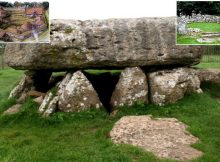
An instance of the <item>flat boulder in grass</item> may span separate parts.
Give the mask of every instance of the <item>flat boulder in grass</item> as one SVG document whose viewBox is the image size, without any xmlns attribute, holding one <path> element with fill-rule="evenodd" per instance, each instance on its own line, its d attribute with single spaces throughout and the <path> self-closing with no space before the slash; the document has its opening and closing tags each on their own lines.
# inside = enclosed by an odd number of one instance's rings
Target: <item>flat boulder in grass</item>
<svg viewBox="0 0 220 162">
<path fill-rule="evenodd" d="M 19 113 L 21 110 L 22 105 L 20 104 L 16 104 L 12 106 L 5 111 L 4 110 L 3 115 L 11 115 Z"/>
<path fill-rule="evenodd" d="M 51 20 L 51 44 L 7 44 L 5 51 L 5 59 L 8 65 L 13 68 L 18 69 L 36 70 L 40 69 L 61 70 L 84 68 L 107 68 L 105 67 L 117 68 L 141 66 L 178 65 L 190 65 L 199 63 L 202 54 L 200 46 L 176 46 L 175 37 L 175 17 L 162 17 L 160 18 L 146 18 L 124 19 L 91 20 L 82 21 L 76 20 Z"/>
<path fill-rule="evenodd" d="M 171 160 L 186 161 L 191 160 L 200 157 L 202 154 L 202 152 L 195 149 L 190 146 L 198 141 L 198 139 L 192 135 L 186 130 L 187 126 L 183 123 L 174 118 L 158 118 L 154 119 L 146 115 L 142 116 L 127 116 L 123 117 L 118 121 L 115 124 L 113 128 L 110 133 L 110 136 L 113 142 L 117 144 L 130 144 L 144 149 L 151 152 L 156 156 L 160 158 L 173 159 Z"/>
<path fill-rule="evenodd" d="M 136 102 L 141 102 L 147 104 L 148 102 L 148 88 L 147 79 L 145 73 L 138 67 L 134 67 L 132 68 L 128 68 L 124 69 L 121 73 L 120 78 L 112 95 L 111 100 L 111 106 L 113 106 L 115 108 L 121 106 L 127 105 L 131 106 L 132 105 Z"/>
<path fill-rule="evenodd" d="M 171 103 L 174 103 L 180 99 L 182 99 L 186 93 L 201 93 L 202 91 L 200 88 L 200 81 L 195 70 L 194 69 L 186 68 L 174 68 L 176 69 L 168 70 L 161 70 L 154 72 L 148 74 L 150 93 L 151 102 L 158 105 L 163 105 Z"/>
</svg>

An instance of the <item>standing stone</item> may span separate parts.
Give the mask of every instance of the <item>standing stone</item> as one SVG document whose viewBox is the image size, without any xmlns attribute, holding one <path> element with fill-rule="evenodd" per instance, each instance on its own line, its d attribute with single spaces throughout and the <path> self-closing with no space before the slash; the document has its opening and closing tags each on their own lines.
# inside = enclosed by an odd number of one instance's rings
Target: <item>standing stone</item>
<svg viewBox="0 0 220 162">
<path fill-rule="evenodd" d="M 69 77 L 69 75 L 71 75 L 71 78 L 69 80 L 68 78 L 64 81 L 62 85 L 62 90 L 58 90 L 58 93 L 61 93 L 59 97 L 58 106 L 58 107 L 61 111 L 68 112 L 77 112 L 85 110 L 91 108 L 98 108 L 102 106 L 102 105 L 97 94 L 95 90 L 89 81 L 81 71 L 78 71 L 74 73 L 72 74 L 73 75 L 69 74 L 66 76 Z M 65 84 L 66 83 L 67 83 L 66 86 L 64 86 Z"/>
<path fill-rule="evenodd" d="M 111 101 L 111 105 L 114 107 L 122 106 L 124 105 L 128 105 L 130 106 L 136 102 L 148 103 L 148 87 L 146 75 L 144 73 L 139 67 L 134 67 L 132 68 L 127 68 L 121 72 L 121 74 L 120 78 L 112 95 Z"/>
<path fill-rule="evenodd" d="M 49 116 L 56 111 L 58 103 L 58 101 L 59 97 L 57 96 L 55 96 L 49 103 L 47 109 L 44 111 L 43 116 L 44 117 L 48 117 Z"/>
<path fill-rule="evenodd" d="M 29 94 L 29 96 L 33 95 L 33 92 L 37 92 L 37 93 L 42 95 L 43 93 L 40 92 L 46 92 L 48 87 L 48 82 L 51 75 L 51 72 L 43 71 L 44 70 L 39 70 L 37 71 L 26 71 L 23 77 L 20 81 L 18 85 L 10 92 L 9 98 L 13 98 L 12 97 L 16 98 L 18 102 L 22 102 L 26 99 Z M 36 96 L 36 93 L 35 94 Z"/>
<path fill-rule="evenodd" d="M 186 25 L 187 24 L 183 21 L 179 21 L 181 22 L 178 22 L 177 26 L 177 30 L 178 34 L 187 34 L 188 32 Z"/>
<path fill-rule="evenodd" d="M 74 20 L 51 20 L 51 44 L 39 43 L 41 44 L 7 44 L 5 51 L 5 60 L 8 65 L 16 69 L 25 69 L 34 70 L 43 69 L 56 70 L 84 68 L 129 67 L 142 66 L 177 65 L 190 65 L 199 63 L 202 54 L 200 46 L 177 46 L 175 40 L 176 33 L 175 26 L 175 17 L 148 18 L 118 19 L 96 20 L 88 20 L 84 21 Z"/>
<path fill-rule="evenodd" d="M 175 68 L 177 69 L 167 70 L 163 70 L 155 72 L 150 73 L 148 78 L 149 80 L 150 94 L 151 102 L 158 105 L 162 105 L 170 103 L 174 103 L 178 100 L 182 98 L 183 98 L 186 93 L 199 93 L 203 91 L 200 88 L 200 82 L 198 77 L 193 69 L 183 68 Z"/>
<path fill-rule="evenodd" d="M 26 74 L 25 74 L 20 81 L 16 87 L 10 92 L 9 97 L 10 98 L 14 98 L 12 97 L 16 98 L 20 98 L 21 97 L 23 93 L 27 93 L 28 90 L 32 88 L 33 84 L 33 81 L 30 75 Z"/>
</svg>

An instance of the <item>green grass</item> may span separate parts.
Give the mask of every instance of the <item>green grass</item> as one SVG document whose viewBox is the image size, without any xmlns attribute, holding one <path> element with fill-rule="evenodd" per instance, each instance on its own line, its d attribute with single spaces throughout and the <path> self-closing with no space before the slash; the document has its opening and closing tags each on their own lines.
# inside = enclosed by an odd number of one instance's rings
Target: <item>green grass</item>
<svg viewBox="0 0 220 162">
<path fill-rule="evenodd" d="M 220 24 L 218 23 L 209 23 L 201 22 L 197 22 L 195 23 L 191 23 L 187 24 L 187 27 L 190 28 L 198 28 L 202 30 L 202 32 L 220 32 Z M 195 37 L 195 38 L 187 36 L 188 35 L 178 35 L 177 33 L 177 44 L 205 44 L 203 45 L 208 44 L 220 44 L 220 41 L 213 42 L 211 43 L 207 43 L 203 42 L 203 43 L 197 41 L 196 39 L 200 37 L 199 36 Z"/>
<path fill-rule="evenodd" d="M 220 69 L 220 62 L 210 62 L 212 63 L 208 62 L 202 62 L 200 63 L 194 67 L 203 68 L 209 68 Z"/>
<path fill-rule="evenodd" d="M 22 75 L 23 71 L 18 71 L 17 69 L 17 71 L 10 68 L 5 68 L 5 70 L 0 69 L 0 101 L 1 99 L 1 98 L 5 98 L 8 94 L 11 89 L 16 85 L 21 77 L 21 73 Z"/>
<path fill-rule="evenodd" d="M 128 115 L 138 115 L 151 114 L 155 117 L 175 117 L 189 125 L 189 131 L 194 135 L 200 138 L 200 142 L 194 145 L 194 147 L 204 152 L 204 156 L 192 161 L 197 162 L 218 162 L 220 158 L 220 99 L 220 84 L 207 84 L 202 85 L 205 92 L 202 94 L 195 94 L 189 95 L 175 104 L 161 107 L 150 105 L 137 104 L 131 107 L 122 107 L 115 117 L 109 117 L 105 110 L 92 110 L 79 113 L 64 113 L 58 112 L 49 118 L 41 118 L 37 113 L 38 106 L 30 99 L 25 102 L 20 113 L 10 116 L 0 116 L 0 162 L 26 162 L 35 161 L 33 162 L 80 161 L 85 162 L 89 161 L 100 162 L 104 161 L 108 162 L 117 161 L 125 162 L 130 161 L 145 161 L 150 162 L 161 161 L 171 161 L 169 160 L 159 160 L 150 153 L 138 148 L 128 145 L 114 145 L 109 138 L 108 134 L 115 122 L 123 116 Z M 0 113 L 14 103 L 14 100 L 6 101 L 7 96 L 9 91 L 21 76 L 22 71 L 16 71 L 9 69 L 1 71 L 0 82 L 1 89 L 0 94 Z"/>
<path fill-rule="evenodd" d="M 212 23 L 198 22 L 193 22 L 195 23 L 191 23 L 187 24 L 187 27 L 190 28 L 198 28 L 202 30 L 202 32 L 220 32 L 220 24 L 218 23 Z"/>
<path fill-rule="evenodd" d="M 194 45 L 200 44 L 203 45 L 208 45 L 212 44 L 215 45 L 219 45 L 220 43 L 220 41 L 216 41 L 211 43 L 203 42 L 198 42 L 196 39 L 199 37 L 194 38 L 184 35 L 177 35 L 176 40 L 176 44 L 180 45 L 182 44 L 187 45 L 187 44 L 191 45 L 189 44 Z"/>
</svg>

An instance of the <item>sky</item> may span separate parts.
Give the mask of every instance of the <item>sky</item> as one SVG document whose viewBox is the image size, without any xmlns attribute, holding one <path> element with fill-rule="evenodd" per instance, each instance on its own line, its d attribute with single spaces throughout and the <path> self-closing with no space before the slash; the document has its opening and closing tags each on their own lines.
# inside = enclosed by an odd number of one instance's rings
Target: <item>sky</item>
<svg viewBox="0 0 220 162">
<path fill-rule="evenodd" d="M 149 17 L 157 17 L 176 16 L 176 0 L 48 0 L 50 4 L 50 19 L 77 19 L 81 20 L 92 19 L 97 19 L 118 18 L 126 18 Z M 21 2 L 28 1 L 42 2 L 42 0 L 16 0 Z M 15 0 L 3 0 L 6 1 L 14 2 Z"/>
</svg>

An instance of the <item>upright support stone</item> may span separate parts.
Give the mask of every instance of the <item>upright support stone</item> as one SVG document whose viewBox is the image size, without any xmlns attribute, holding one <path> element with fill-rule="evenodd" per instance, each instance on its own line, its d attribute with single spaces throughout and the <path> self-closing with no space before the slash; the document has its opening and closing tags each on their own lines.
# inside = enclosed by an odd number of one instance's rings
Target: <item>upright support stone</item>
<svg viewBox="0 0 220 162">
<path fill-rule="evenodd" d="M 47 89 L 48 85 L 48 82 L 51 75 L 51 72 L 43 71 L 44 70 L 39 70 L 37 71 L 26 71 L 24 75 L 17 86 L 10 92 L 9 98 L 11 98 L 13 97 L 18 99 L 18 102 L 22 102 L 26 99 L 28 92 L 36 91 L 45 92 L 49 89 Z"/>
<path fill-rule="evenodd" d="M 111 101 L 111 105 L 115 108 L 119 106 L 129 105 L 130 106 L 136 102 L 148 103 L 148 85 L 146 76 L 142 70 L 138 67 L 134 67 L 132 68 L 127 68 L 121 72 L 120 78 L 112 95 Z"/>
<path fill-rule="evenodd" d="M 200 82 L 198 77 L 193 69 L 185 68 L 175 68 L 177 69 L 167 70 L 163 70 L 155 72 L 150 73 L 148 77 L 149 81 L 150 93 L 151 102 L 158 105 L 162 105 L 171 103 L 175 103 L 179 99 L 183 98 L 186 93 L 199 93 L 203 91 L 200 88 Z"/>
<path fill-rule="evenodd" d="M 62 111 L 67 112 L 77 112 L 91 108 L 100 108 L 102 105 L 99 99 L 98 95 L 92 85 L 89 81 L 81 71 L 78 71 L 72 74 L 68 74 L 63 83 L 61 82 L 62 85 L 60 87 L 62 88 L 57 92 L 60 93 L 58 104 L 58 108 Z"/>
</svg>

